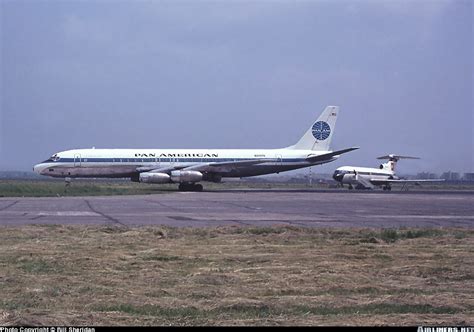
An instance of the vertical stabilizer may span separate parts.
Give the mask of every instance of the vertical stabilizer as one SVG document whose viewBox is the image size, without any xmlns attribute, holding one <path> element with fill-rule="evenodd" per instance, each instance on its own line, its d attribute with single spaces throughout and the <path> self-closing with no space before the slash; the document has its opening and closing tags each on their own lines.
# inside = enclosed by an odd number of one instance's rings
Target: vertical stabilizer
<svg viewBox="0 0 474 332">
<path fill-rule="evenodd" d="M 385 160 L 389 160 L 385 163 L 381 164 L 379 168 L 385 170 L 395 172 L 395 168 L 397 163 L 400 159 L 419 159 L 418 157 L 402 156 L 393 154 L 389 154 L 389 155 L 378 157 L 377 159 Z"/>
<path fill-rule="evenodd" d="M 330 144 L 333 136 L 339 108 L 338 106 L 327 106 L 326 108 L 320 116 L 297 143 L 289 148 L 299 150 L 305 150 L 328 151 L 330 150 Z"/>
</svg>

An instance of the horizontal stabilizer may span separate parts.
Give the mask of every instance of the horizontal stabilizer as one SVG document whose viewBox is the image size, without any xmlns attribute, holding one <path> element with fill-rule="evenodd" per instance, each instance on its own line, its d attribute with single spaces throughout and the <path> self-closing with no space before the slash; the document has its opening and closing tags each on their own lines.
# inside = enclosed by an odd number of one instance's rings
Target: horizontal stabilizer
<svg viewBox="0 0 474 332">
<path fill-rule="evenodd" d="M 312 163 L 314 162 L 318 162 L 328 160 L 336 156 L 355 150 L 359 149 L 359 147 L 353 147 L 349 148 L 332 152 L 320 155 L 308 157 L 306 160 Z"/>
<path fill-rule="evenodd" d="M 388 155 L 379 157 L 376 159 L 380 159 L 393 161 L 397 161 L 401 159 L 421 159 L 418 157 L 404 156 L 392 154 L 390 154 Z"/>
</svg>

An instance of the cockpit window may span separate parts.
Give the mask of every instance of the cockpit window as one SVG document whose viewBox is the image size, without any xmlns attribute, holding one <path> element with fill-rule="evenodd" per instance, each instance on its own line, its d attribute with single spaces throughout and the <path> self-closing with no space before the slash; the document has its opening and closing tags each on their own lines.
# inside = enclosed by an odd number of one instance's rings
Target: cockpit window
<svg viewBox="0 0 474 332">
<path fill-rule="evenodd" d="M 55 154 L 48 159 L 44 161 L 43 162 L 43 163 L 47 163 L 54 162 L 60 160 L 60 157 L 56 154 Z"/>
</svg>

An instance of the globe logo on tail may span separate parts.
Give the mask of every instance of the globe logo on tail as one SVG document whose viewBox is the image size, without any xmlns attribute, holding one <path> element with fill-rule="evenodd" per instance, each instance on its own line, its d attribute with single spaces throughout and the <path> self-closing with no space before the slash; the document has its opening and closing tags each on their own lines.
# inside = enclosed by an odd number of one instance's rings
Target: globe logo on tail
<svg viewBox="0 0 474 332">
<path fill-rule="evenodd" d="M 331 129 L 328 123 L 323 121 L 317 121 L 312 127 L 312 133 L 314 137 L 316 139 L 321 141 L 326 139 L 330 136 L 331 130 Z"/>
</svg>

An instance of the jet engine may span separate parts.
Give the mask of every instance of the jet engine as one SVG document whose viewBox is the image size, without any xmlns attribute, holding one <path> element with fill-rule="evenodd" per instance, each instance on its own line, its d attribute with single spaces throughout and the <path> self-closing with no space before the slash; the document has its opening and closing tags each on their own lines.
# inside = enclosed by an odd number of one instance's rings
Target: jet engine
<svg viewBox="0 0 474 332">
<path fill-rule="evenodd" d="M 172 182 L 181 183 L 192 183 L 201 181 L 203 177 L 202 173 L 198 171 L 172 171 L 171 174 L 171 180 Z"/>
<path fill-rule="evenodd" d="M 152 173 L 144 172 L 146 173 L 141 173 L 139 176 L 139 180 L 140 182 L 149 183 L 154 183 L 158 184 L 167 183 L 171 182 L 170 177 L 168 174 L 164 173 Z"/>
</svg>

